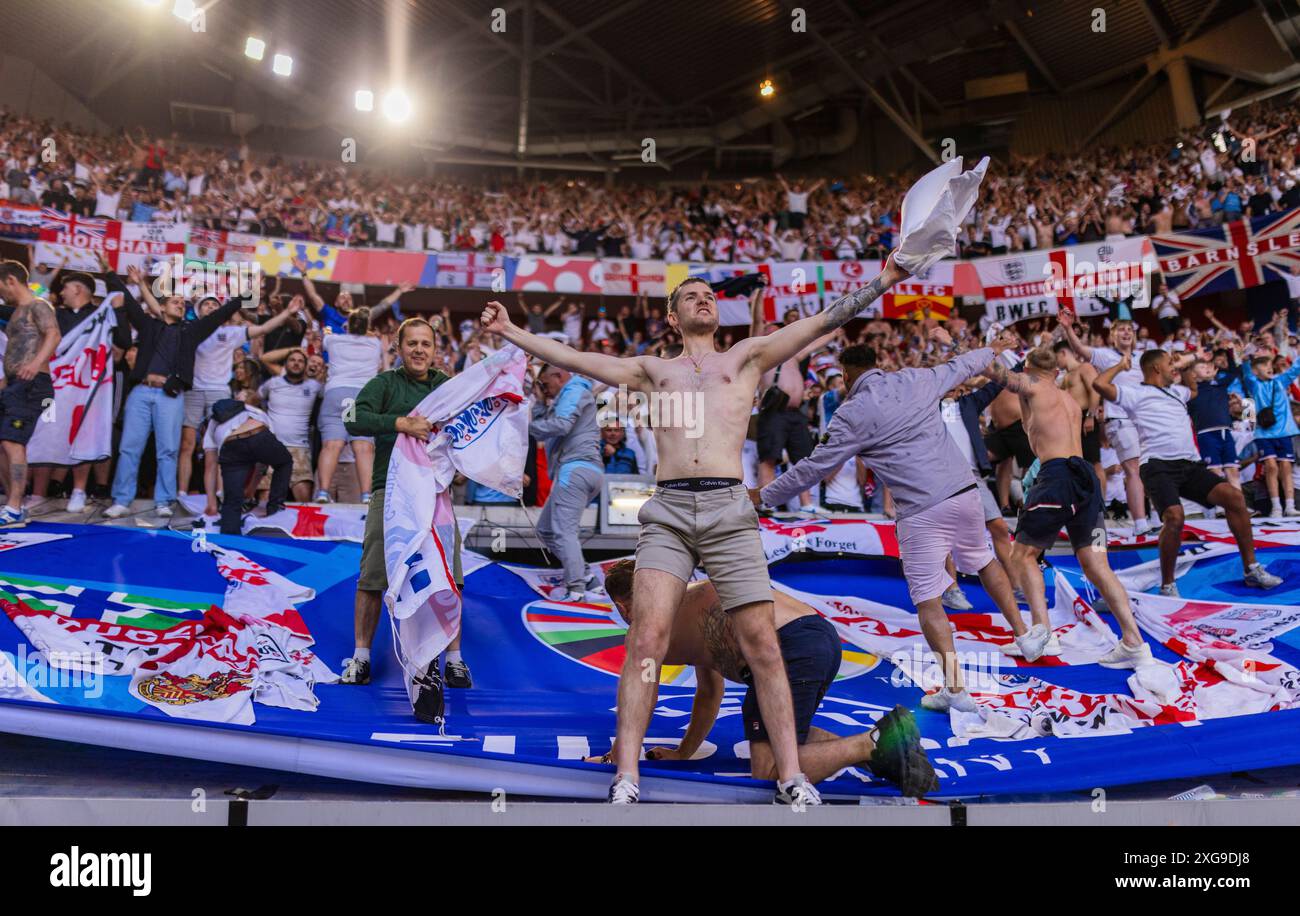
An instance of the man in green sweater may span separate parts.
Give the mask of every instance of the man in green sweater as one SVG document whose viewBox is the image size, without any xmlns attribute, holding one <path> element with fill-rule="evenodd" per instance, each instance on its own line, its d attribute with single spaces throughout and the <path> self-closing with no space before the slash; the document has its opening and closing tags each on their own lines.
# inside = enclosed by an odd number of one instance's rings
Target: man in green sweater
<svg viewBox="0 0 1300 916">
<path fill-rule="evenodd" d="M 431 367 L 435 351 L 435 335 L 429 323 L 421 318 L 409 318 L 400 325 L 397 338 L 401 367 L 378 374 L 361 389 L 350 412 L 343 417 L 348 432 L 355 436 L 374 436 L 375 452 L 370 501 L 366 518 L 363 545 L 355 602 L 355 647 L 352 657 L 345 660 L 340 683 L 363 685 L 369 683 L 371 670 L 370 651 L 380 615 L 382 596 L 388 585 L 384 555 L 384 494 L 391 453 L 400 432 L 426 442 L 434 432 L 427 418 L 407 415 L 432 391 L 450 377 Z M 446 656 L 446 685 L 467 688 L 471 686 L 470 671 L 460 655 L 460 633 L 450 643 Z M 461 584 L 458 530 L 454 552 L 454 572 L 457 584 Z"/>
</svg>

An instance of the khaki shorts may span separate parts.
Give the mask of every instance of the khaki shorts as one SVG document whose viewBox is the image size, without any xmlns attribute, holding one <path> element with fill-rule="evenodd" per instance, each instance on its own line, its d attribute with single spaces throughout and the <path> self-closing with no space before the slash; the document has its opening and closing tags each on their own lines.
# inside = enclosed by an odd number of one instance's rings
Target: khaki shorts
<svg viewBox="0 0 1300 916">
<path fill-rule="evenodd" d="M 690 581 L 696 567 L 703 566 L 718 594 L 722 609 L 727 611 L 757 602 L 771 602 L 772 596 L 767 564 L 759 532 L 758 516 L 745 487 L 738 486 L 701 492 L 656 489 L 654 495 L 640 509 L 638 520 L 641 526 L 636 553 L 636 569 L 654 569 L 670 573 L 685 582 Z"/>
<path fill-rule="evenodd" d="M 382 487 L 373 491 L 366 515 L 359 575 L 357 586 L 360 590 L 382 592 L 387 591 L 388 583 L 384 551 L 384 532 L 383 523 L 385 491 Z M 459 586 L 463 587 L 460 531 L 458 523 L 455 527 L 452 562 L 453 581 Z"/>
<path fill-rule="evenodd" d="M 311 461 L 311 448 L 286 447 L 292 459 L 290 486 L 302 482 L 314 483 L 315 479 Z M 258 490 L 269 489 L 271 484 L 272 472 L 269 467 L 259 482 L 257 488 Z"/>
</svg>

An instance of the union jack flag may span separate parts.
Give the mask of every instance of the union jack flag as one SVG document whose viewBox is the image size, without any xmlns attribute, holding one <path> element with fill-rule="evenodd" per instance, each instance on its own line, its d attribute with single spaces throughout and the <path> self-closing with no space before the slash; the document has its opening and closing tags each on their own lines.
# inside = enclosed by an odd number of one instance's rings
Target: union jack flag
<svg viewBox="0 0 1300 916">
<path fill-rule="evenodd" d="M 72 215 L 50 208 L 42 208 L 40 239 L 47 242 L 73 245 L 77 247 L 104 250 L 106 241 L 114 234 L 112 230 L 117 226 L 116 221 L 103 218 L 89 218 Z"/>
<path fill-rule="evenodd" d="M 1151 237 L 1163 273 L 1171 290 L 1183 298 L 1228 290 L 1248 288 L 1281 279 L 1292 270 L 1300 270 L 1300 208 L 1281 214 L 1245 219 L 1209 228 Z"/>
</svg>

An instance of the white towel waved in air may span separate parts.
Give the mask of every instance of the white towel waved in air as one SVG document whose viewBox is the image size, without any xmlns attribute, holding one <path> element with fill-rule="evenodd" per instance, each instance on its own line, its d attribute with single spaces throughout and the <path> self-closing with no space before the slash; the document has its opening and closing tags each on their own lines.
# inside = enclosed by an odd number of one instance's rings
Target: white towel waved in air
<svg viewBox="0 0 1300 916">
<path fill-rule="evenodd" d="M 989 161 L 988 157 L 983 158 L 974 169 L 962 172 L 963 160 L 958 156 L 929 172 L 915 183 L 904 198 L 901 211 L 900 241 L 894 255 L 895 263 L 913 275 L 921 274 L 939 259 L 955 255 L 957 229 L 974 203 Z"/>
</svg>

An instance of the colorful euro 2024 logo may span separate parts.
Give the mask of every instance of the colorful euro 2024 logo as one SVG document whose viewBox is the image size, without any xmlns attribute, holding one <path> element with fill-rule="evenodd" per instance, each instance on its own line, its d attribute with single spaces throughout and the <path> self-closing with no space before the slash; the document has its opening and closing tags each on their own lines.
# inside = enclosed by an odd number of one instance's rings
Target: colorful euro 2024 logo
<svg viewBox="0 0 1300 916">
<path fill-rule="evenodd" d="M 547 647 L 587 667 L 618 677 L 625 659 L 624 639 L 627 629 L 611 607 L 594 603 L 577 603 L 541 600 L 530 603 L 523 608 L 522 617 L 527 630 Z M 842 642 L 842 660 L 837 680 L 855 677 L 870 671 L 879 664 L 880 658 Z M 659 681 L 663 685 L 688 686 L 693 682 L 694 672 L 692 666 L 666 665 L 661 668 Z"/>
</svg>

